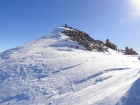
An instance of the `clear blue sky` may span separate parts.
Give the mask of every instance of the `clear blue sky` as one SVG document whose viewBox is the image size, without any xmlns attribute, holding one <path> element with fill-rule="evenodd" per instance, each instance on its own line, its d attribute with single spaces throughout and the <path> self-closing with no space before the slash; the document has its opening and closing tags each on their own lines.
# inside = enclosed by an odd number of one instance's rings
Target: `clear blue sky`
<svg viewBox="0 0 140 105">
<path fill-rule="evenodd" d="M 65 24 L 78 29 L 84 31 L 89 34 L 92 38 L 97 39 L 104 41 L 108 38 L 112 42 L 118 46 L 118 48 L 124 49 L 126 46 L 131 47 L 135 50 L 140 54 L 140 0 L 0 0 L 0 52 L 4 51 L 11 48 L 16 47 L 36 39 L 42 36 L 42 35 L 46 35 L 50 33 L 55 27 L 64 25 Z"/>
</svg>

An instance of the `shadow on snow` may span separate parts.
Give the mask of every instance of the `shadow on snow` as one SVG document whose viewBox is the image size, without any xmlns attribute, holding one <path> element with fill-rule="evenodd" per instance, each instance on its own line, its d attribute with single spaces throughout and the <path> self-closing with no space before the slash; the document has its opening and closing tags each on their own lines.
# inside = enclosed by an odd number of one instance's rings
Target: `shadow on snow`
<svg viewBox="0 0 140 105">
<path fill-rule="evenodd" d="M 112 69 L 104 70 L 105 71 L 110 71 L 123 70 L 127 70 L 132 68 L 110 68 Z"/>
<path fill-rule="evenodd" d="M 140 78 L 136 80 L 131 87 L 127 92 L 126 97 L 125 96 L 120 99 L 120 101 L 115 105 L 140 105 Z"/>
<path fill-rule="evenodd" d="M 99 73 L 94 74 L 90 76 L 88 76 L 88 77 L 81 80 L 75 82 L 75 84 L 79 84 L 87 81 L 88 80 L 89 80 L 102 74 L 103 74 L 103 72 L 99 72 Z"/>
<path fill-rule="evenodd" d="M 110 71 L 123 70 L 127 70 L 131 68 L 111 68 L 113 69 L 104 70 L 104 72 L 100 72 L 87 77 L 81 80 L 75 82 L 75 84 L 79 84 L 85 82 L 86 82 L 86 81 L 99 76 L 99 75 L 103 75 L 102 74 Z M 98 79 L 94 82 L 103 82 L 101 81 L 106 80 L 112 77 L 113 76 L 109 76 L 109 77 Z"/>
<path fill-rule="evenodd" d="M 64 68 L 59 69 L 61 70 L 53 71 L 52 74 L 59 73 L 62 69 L 62 71 L 73 68 L 77 66 L 82 65 L 82 64 L 83 63 L 72 66 Z"/>
<path fill-rule="evenodd" d="M 23 94 L 18 94 L 14 96 L 10 96 L 2 100 L 0 103 L 2 103 L 13 100 L 14 99 L 16 99 L 17 102 L 23 100 L 29 100 L 30 98 L 26 95 L 22 93 Z"/>
</svg>

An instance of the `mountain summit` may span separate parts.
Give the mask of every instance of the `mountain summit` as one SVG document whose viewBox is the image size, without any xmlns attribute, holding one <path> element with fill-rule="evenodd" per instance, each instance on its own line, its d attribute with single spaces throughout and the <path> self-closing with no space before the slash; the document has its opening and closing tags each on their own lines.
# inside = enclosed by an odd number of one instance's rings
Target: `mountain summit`
<svg viewBox="0 0 140 105">
<path fill-rule="evenodd" d="M 4 52 L 0 53 L 0 104 L 3 105 L 102 105 L 140 105 L 140 95 L 139 91 L 140 87 L 140 82 L 139 78 L 140 74 L 140 63 L 136 56 L 129 56 L 123 55 L 117 52 L 106 47 L 103 42 L 93 39 L 86 33 L 70 27 L 66 26 L 62 26 L 54 29 L 53 32 L 48 35 L 42 37 L 33 41 L 16 48 L 10 49 Z"/>
</svg>

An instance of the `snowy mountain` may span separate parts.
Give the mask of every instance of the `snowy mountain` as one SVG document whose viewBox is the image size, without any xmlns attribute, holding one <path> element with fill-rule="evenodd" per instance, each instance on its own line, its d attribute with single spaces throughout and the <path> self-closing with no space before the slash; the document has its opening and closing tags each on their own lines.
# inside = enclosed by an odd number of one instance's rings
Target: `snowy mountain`
<svg viewBox="0 0 140 105">
<path fill-rule="evenodd" d="M 101 51 L 95 50 L 91 51 L 87 51 L 86 47 L 73 40 L 62 31 L 72 30 L 70 28 L 62 27 L 56 27 L 52 33 L 48 35 L 16 48 L 11 49 L 4 52 L 0 53 L 0 105 L 140 105 L 140 78 L 139 80 L 140 72 L 140 62 L 136 56 L 129 56 L 123 55 L 115 51 L 108 48 L 108 51 Z"/>
</svg>

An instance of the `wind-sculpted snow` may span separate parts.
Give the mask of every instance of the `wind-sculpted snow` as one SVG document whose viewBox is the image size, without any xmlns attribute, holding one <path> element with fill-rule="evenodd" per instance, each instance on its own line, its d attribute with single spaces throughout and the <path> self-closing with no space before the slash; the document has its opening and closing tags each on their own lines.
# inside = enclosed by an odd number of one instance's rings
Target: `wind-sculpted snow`
<svg viewBox="0 0 140 105">
<path fill-rule="evenodd" d="M 128 105 L 140 105 L 140 78 L 138 78 L 132 85 L 127 92 L 126 94 L 125 92 L 125 94 L 116 105 L 121 105 L 119 104 Z"/>
<path fill-rule="evenodd" d="M 140 63 L 136 56 L 125 56 L 115 51 L 109 49 L 110 52 L 98 52 L 95 50 L 91 52 L 89 51 L 85 51 L 84 47 L 79 45 L 60 32 L 65 28 L 59 30 L 59 28 L 55 30 L 49 35 L 42 37 L 36 40 L 16 48 L 8 50 L 0 54 L 0 105 L 117 105 L 131 105 L 127 103 L 133 103 L 135 105 L 139 105 L 139 101 L 140 97 L 139 90 Z M 79 46 L 79 49 L 75 49 L 74 45 L 75 46 Z"/>
</svg>

